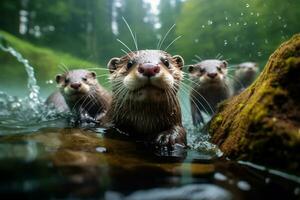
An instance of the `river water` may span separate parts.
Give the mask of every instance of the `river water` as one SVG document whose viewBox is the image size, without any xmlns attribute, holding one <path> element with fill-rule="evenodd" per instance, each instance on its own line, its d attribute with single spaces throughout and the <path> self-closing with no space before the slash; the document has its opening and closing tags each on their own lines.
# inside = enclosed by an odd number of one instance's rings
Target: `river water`
<svg viewBox="0 0 300 200">
<path fill-rule="evenodd" d="M 44 105 L 44 100 L 40 94 L 40 89 L 36 82 L 34 71 L 28 60 L 12 48 L 0 46 L 2 50 L 14 56 L 24 67 L 27 73 L 27 96 L 13 96 L 6 92 L 0 92 L 0 191 L 1 197 L 17 197 L 21 195 L 26 198 L 52 198 L 76 199 L 80 198 L 95 199 L 114 199 L 118 200 L 127 199 L 155 199 L 159 200 L 182 199 L 217 199 L 300 199 L 300 178 L 294 175 L 242 161 L 236 162 L 221 157 L 222 154 L 218 148 L 209 142 L 209 136 L 199 132 L 191 124 L 188 102 L 185 98 L 181 98 L 183 113 L 184 124 L 188 132 L 188 142 L 190 147 L 185 158 L 170 155 L 158 156 L 141 144 L 132 142 L 120 137 L 115 133 L 109 133 L 103 128 L 86 125 L 79 128 L 74 126 L 65 120 L 66 116 L 57 113 Z M 186 95 L 181 93 L 181 97 Z"/>
</svg>

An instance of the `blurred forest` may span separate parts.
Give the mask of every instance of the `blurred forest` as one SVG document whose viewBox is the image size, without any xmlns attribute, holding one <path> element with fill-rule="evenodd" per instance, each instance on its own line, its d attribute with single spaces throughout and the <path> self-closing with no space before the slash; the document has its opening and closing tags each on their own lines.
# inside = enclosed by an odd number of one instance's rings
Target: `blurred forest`
<svg viewBox="0 0 300 200">
<path fill-rule="evenodd" d="M 157 11 L 153 11 L 151 0 L 69 0 L 65 1 L 59 0 L 1 0 L 0 7 L 0 29 L 13 34 L 34 44 L 54 49 L 60 52 L 66 52 L 89 61 L 105 65 L 110 57 L 123 55 L 122 49 L 127 49 L 115 40 L 118 38 L 128 45 L 131 49 L 135 48 L 129 32 L 122 18 L 123 17 L 127 20 L 137 38 L 140 49 L 151 49 L 156 48 L 158 42 L 173 24 L 177 24 L 166 39 L 162 49 L 168 46 L 175 37 L 183 36 L 167 50 L 173 54 L 181 54 L 189 64 L 196 54 L 203 58 L 215 57 L 219 53 L 234 63 L 250 60 L 264 62 L 276 47 L 283 41 L 300 31 L 299 21 L 300 17 L 300 0 L 271 0 L 267 1 L 259 0 L 165 0 L 160 0 L 157 6 Z"/>
</svg>

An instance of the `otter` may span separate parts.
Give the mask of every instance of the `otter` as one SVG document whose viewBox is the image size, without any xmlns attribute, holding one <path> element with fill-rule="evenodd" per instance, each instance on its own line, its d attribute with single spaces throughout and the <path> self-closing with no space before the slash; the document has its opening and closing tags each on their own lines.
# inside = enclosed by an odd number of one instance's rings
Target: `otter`
<svg viewBox="0 0 300 200">
<path fill-rule="evenodd" d="M 234 75 L 234 81 L 233 83 L 234 93 L 237 94 L 244 90 L 246 88 L 254 81 L 257 76 L 259 72 L 258 64 L 253 62 L 245 62 L 237 65 L 236 68 Z"/>
<path fill-rule="evenodd" d="M 65 73 L 56 75 L 56 81 L 60 90 L 54 92 L 47 98 L 46 103 L 48 105 L 53 105 L 57 111 L 61 112 L 65 112 L 70 111 L 77 117 L 77 120 L 86 119 L 92 119 L 98 121 L 100 121 L 108 109 L 111 101 L 111 96 L 98 82 L 96 77 L 96 73 L 86 70 L 79 69 L 75 70 L 72 70 Z"/>
<path fill-rule="evenodd" d="M 210 59 L 208 60 L 204 60 L 194 65 L 190 65 L 188 69 L 190 78 L 192 83 L 190 95 L 190 101 L 192 116 L 193 124 L 196 126 L 200 124 L 204 125 L 204 120 L 203 116 L 201 112 L 205 112 L 210 115 L 213 115 L 217 107 L 218 103 L 228 98 L 232 95 L 232 91 L 229 82 L 226 77 L 227 73 L 227 68 L 228 64 L 226 60 Z"/>
<path fill-rule="evenodd" d="M 166 52 L 159 50 L 138 50 L 140 51 L 131 52 L 119 58 L 113 58 L 109 61 L 108 66 L 110 73 L 110 80 L 112 84 L 112 104 L 106 115 L 107 123 L 110 127 L 114 127 L 137 140 L 145 141 L 158 147 L 166 148 L 177 146 L 186 147 L 186 132 L 182 125 L 181 110 L 177 94 L 183 75 L 182 69 L 184 64 L 183 58 L 178 55 L 172 56 Z"/>
</svg>

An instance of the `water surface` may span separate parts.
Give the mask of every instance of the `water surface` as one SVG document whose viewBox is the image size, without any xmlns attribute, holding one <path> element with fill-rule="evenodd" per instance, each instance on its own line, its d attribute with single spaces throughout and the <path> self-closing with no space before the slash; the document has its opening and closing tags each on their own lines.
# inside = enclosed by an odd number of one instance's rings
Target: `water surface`
<svg viewBox="0 0 300 200">
<path fill-rule="evenodd" d="M 15 96 L 6 92 L 0 92 L 0 193 L 2 197 L 16 197 L 20 195 L 27 198 L 60 198 L 117 199 L 247 199 L 300 199 L 300 178 L 296 176 L 257 165 L 252 163 L 231 161 L 221 157 L 222 153 L 213 144 L 209 143 L 209 136 L 201 133 L 192 126 L 187 101 L 182 100 L 184 124 L 188 132 L 188 142 L 190 147 L 185 158 L 182 154 L 158 155 L 151 149 L 141 143 L 129 141 L 116 132 L 98 127 L 87 125 L 75 129 L 65 117 L 44 106 L 44 100 L 41 96 L 34 74 L 34 69 L 25 58 L 13 49 L 1 48 L 12 55 L 24 66 L 28 76 L 27 90 L 25 97 Z"/>
</svg>

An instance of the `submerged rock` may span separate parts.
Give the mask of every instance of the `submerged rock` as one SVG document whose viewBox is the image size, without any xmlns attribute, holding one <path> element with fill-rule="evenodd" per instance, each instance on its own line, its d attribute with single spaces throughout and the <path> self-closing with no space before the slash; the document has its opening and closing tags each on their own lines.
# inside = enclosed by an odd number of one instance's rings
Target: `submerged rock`
<svg viewBox="0 0 300 200">
<path fill-rule="evenodd" d="M 217 144 L 224 153 L 224 155 L 234 159 L 241 159 L 248 160 L 274 167 L 291 170 L 295 170 L 300 169 L 300 34 L 297 34 L 288 41 L 284 43 L 270 56 L 269 60 L 261 74 L 254 83 L 243 92 L 220 105 L 218 111 L 209 124 L 208 130 L 212 137 L 212 142 Z"/>
</svg>

